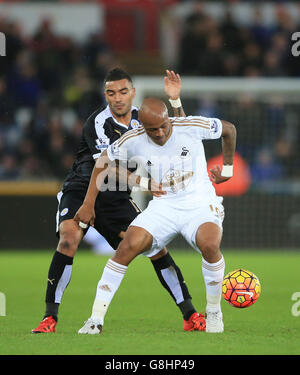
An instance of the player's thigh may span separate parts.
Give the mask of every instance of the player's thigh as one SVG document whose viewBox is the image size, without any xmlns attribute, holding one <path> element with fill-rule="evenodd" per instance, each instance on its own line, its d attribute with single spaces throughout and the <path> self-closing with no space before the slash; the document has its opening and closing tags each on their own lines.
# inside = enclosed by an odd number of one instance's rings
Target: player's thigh
<svg viewBox="0 0 300 375">
<path fill-rule="evenodd" d="M 222 237 L 223 230 L 222 225 L 224 217 L 224 208 L 218 199 L 217 200 L 209 201 L 200 205 L 195 205 L 195 209 L 191 212 L 186 212 L 187 217 L 185 218 L 186 224 L 182 228 L 181 234 L 194 249 L 199 252 L 202 251 L 203 245 L 204 244 L 211 246 L 213 242 L 220 245 Z"/>
<path fill-rule="evenodd" d="M 59 202 L 57 214 L 56 218 L 57 232 L 57 236 L 59 237 L 59 241 L 57 250 L 65 254 L 70 256 L 74 256 L 80 242 L 87 229 L 83 231 L 73 219 L 77 211 L 81 205 L 83 201 L 84 197 L 84 193 L 77 191 L 70 191 L 66 193 L 59 196 Z"/>
<path fill-rule="evenodd" d="M 136 218 L 130 225 L 130 227 L 133 226 L 141 227 L 142 228 L 152 235 L 153 239 L 151 249 L 144 252 L 142 254 L 150 258 L 151 258 L 157 254 L 177 235 L 179 231 L 178 224 L 179 220 L 178 217 L 178 213 L 174 207 L 170 203 L 163 199 L 161 200 L 151 200 L 147 208 L 139 215 Z"/>
<path fill-rule="evenodd" d="M 142 212 L 132 199 L 126 199 L 118 201 L 114 206 L 104 207 L 96 202 L 95 211 L 96 216 L 95 220 L 94 227 L 107 241 L 113 249 L 117 249 L 127 230 L 131 222 Z"/>
<path fill-rule="evenodd" d="M 82 204 L 85 197 L 85 191 L 74 190 L 63 193 L 61 192 L 57 194 L 58 203 L 58 207 L 56 215 L 56 231 L 59 235 L 59 229 L 62 222 L 73 219 L 76 213 Z"/>
<path fill-rule="evenodd" d="M 155 252 L 151 251 L 151 249 L 148 250 L 150 251 L 146 251 L 143 255 L 145 255 L 152 261 L 154 261 L 163 257 L 167 255 L 168 251 L 166 247 L 165 247 L 158 252 L 156 250 Z M 121 239 L 124 239 L 126 232 L 120 232 L 119 237 L 121 237 Z M 153 241 L 153 237 L 151 235 L 152 240 L 151 247 L 152 248 Z M 156 255 L 154 255 L 148 256 L 152 253 Z"/>
<path fill-rule="evenodd" d="M 127 266 L 135 257 L 143 252 L 151 249 L 153 239 L 151 234 L 142 228 L 134 226 L 130 226 L 126 232 L 124 238 L 121 242 L 117 249 L 116 253 L 112 259 L 118 263 L 122 264 Z"/>
<path fill-rule="evenodd" d="M 220 246 L 222 238 L 222 230 L 219 225 L 212 222 L 207 222 L 199 226 L 196 233 L 195 240 L 198 249 L 200 249 L 203 256 L 209 262 L 213 263 L 219 260 L 221 255 L 220 252 Z"/>
</svg>

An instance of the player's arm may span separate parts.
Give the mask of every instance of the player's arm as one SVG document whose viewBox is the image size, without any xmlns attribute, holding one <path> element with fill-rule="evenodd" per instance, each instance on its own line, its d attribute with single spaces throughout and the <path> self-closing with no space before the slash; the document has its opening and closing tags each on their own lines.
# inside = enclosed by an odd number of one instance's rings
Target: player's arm
<svg viewBox="0 0 300 375">
<path fill-rule="evenodd" d="M 126 184 L 132 190 L 133 187 L 137 187 L 144 191 L 150 191 L 154 196 L 159 197 L 162 195 L 166 194 L 166 191 L 162 190 L 162 185 L 158 183 L 153 179 L 142 176 L 130 171 L 117 160 L 116 159 L 116 164 L 114 167 L 110 168 L 108 173 L 110 178 L 114 178 L 115 176 L 119 183 L 120 184 Z"/>
<path fill-rule="evenodd" d="M 92 226 L 94 225 L 95 215 L 94 207 L 97 196 L 106 177 L 111 166 L 111 162 L 107 155 L 107 151 L 103 151 L 101 155 L 97 160 L 94 167 L 90 180 L 88 189 L 83 203 L 74 216 L 74 220 L 78 222 L 83 229 L 89 224 Z"/>
<path fill-rule="evenodd" d="M 179 74 L 177 74 L 173 71 L 166 70 L 166 75 L 164 78 L 164 87 L 166 95 L 169 97 L 169 101 L 172 107 L 174 115 L 174 117 L 186 117 L 185 113 L 182 106 L 180 98 L 181 86 L 181 78 Z"/>
<path fill-rule="evenodd" d="M 222 146 L 223 164 L 223 168 L 217 165 L 210 169 L 212 181 L 217 184 L 224 182 L 230 179 L 233 175 L 233 161 L 235 152 L 236 144 L 236 129 L 234 125 L 228 121 L 222 120 Z"/>
</svg>

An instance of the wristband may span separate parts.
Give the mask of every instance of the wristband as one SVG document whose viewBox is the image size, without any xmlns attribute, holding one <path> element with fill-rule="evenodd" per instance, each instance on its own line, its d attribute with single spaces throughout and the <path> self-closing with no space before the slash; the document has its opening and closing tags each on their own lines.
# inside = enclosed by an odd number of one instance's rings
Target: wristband
<svg viewBox="0 0 300 375">
<path fill-rule="evenodd" d="M 221 176 L 225 177 L 229 177 L 228 178 L 233 176 L 233 165 L 223 165 L 222 172 L 221 171 Z"/>
<path fill-rule="evenodd" d="M 145 177 L 141 177 L 140 180 L 139 187 L 145 190 L 148 190 L 149 184 L 149 178 Z"/>
<path fill-rule="evenodd" d="M 179 98 L 175 100 L 171 99 L 169 99 L 169 101 L 172 107 L 174 108 L 178 108 L 182 107 L 182 104 L 180 98 Z"/>
<path fill-rule="evenodd" d="M 79 227 L 83 228 L 81 229 L 85 229 L 89 226 L 88 225 L 80 221 L 79 223 Z"/>
</svg>

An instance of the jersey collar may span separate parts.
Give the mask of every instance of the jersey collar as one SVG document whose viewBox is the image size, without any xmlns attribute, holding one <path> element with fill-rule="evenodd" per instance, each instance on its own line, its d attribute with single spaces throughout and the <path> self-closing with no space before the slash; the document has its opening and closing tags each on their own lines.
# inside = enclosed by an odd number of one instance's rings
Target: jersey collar
<svg viewBox="0 0 300 375">
<path fill-rule="evenodd" d="M 130 125 L 130 124 L 127 126 L 124 124 L 117 121 L 114 117 L 109 107 L 109 106 L 108 104 L 105 110 L 107 112 L 108 116 L 108 117 L 112 117 L 112 118 L 116 124 L 117 124 L 122 127 L 126 129 L 129 129 Z M 131 113 L 133 110 L 137 110 L 138 112 L 138 108 L 134 106 L 131 107 Z"/>
</svg>

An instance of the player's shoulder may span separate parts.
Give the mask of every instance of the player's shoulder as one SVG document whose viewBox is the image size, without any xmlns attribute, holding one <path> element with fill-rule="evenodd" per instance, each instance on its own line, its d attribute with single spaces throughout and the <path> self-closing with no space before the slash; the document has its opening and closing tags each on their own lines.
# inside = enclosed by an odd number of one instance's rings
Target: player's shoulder
<svg viewBox="0 0 300 375">
<path fill-rule="evenodd" d="M 112 124 L 116 122 L 115 121 L 108 105 L 107 106 L 103 106 L 94 111 L 88 118 L 85 123 L 83 127 L 104 127 L 104 125 L 108 123 Z M 139 124 L 137 120 L 136 121 L 138 111 L 138 107 L 132 106 L 132 117 L 134 122 L 138 124 Z"/>
<path fill-rule="evenodd" d="M 173 126 L 176 128 L 184 130 L 187 127 L 198 127 L 210 129 L 210 127 L 211 119 L 206 117 L 200 116 L 188 116 L 186 117 L 170 117 L 170 120 Z"/>
<path fill-rule="evenodd" d="M 83 128 L 85 131 L 93 129 L 98 125 L 99 126 L 103 126 L 106 120 L 109 116 L 108 112 L 107 111 L 107 107 L 101 107 L 97 109 L 87 118 L 87 119 L 84 124 Z"/>
<path fill-rule="evenodd" d="M 140 125 L 136 128 L 128 131 L 119 138 L 117 142 L 118 142 L 118 146 L 120 146 L 126 142 L 127 143 L 131 143 L 136 141 L 140 141 L 142 136 L 145 134 L 145 130 L 143 126 L 141 125 Z"/>
<path fill-rule="evenodd" d="M 137 106 L 132 106 L 132 110 L 131 108 L 132 113 L 133 113 L 137 114 L 139 109 Z"/>
</svg>

